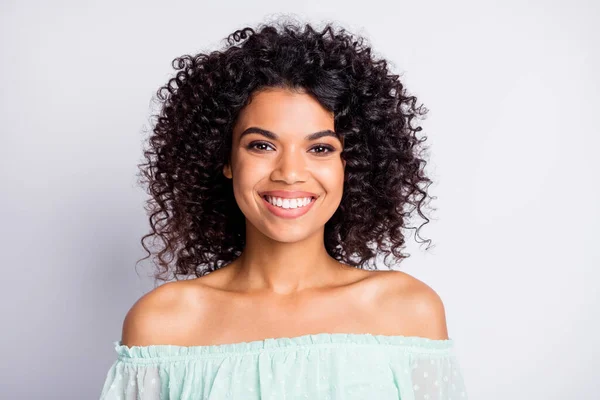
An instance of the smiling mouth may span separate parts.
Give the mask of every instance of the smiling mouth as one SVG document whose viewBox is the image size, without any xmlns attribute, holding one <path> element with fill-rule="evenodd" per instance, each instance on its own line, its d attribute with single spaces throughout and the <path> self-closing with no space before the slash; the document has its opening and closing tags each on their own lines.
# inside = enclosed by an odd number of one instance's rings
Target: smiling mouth
<svg viewBox="0 0 600 400">
<path fill-rule="evenodd" d="M 301 209 L 310 205 L 315 202 L 318 196 L 307 196 L 301 199 L 309 198 L 310 200 L 307 202 L 302 203 L 302 205 L 296 205 L 295 207 L 291 207 L 291 203 L 288 198 L 277 198 L 283 200 L 281 205 L 279 202 L 273 202 L 269 201 L 269 197 L 273 197 L 274 196 L 262 195 L 261 197 L 269 204 L 274 207 L 277 207 L 283 210 L 292 210 Z M 293 198 L 296 199 L 298 198 Z"/>
</svg>

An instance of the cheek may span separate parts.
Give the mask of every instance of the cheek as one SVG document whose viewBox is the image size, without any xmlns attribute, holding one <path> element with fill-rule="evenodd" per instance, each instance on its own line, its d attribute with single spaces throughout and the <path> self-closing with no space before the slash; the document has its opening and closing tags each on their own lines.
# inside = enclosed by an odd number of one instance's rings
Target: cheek
<svg viewBox="0 0 600 400">
<path fill-rule="evenodd" d="M 268 176 L 270 171 L 266 163 L 262 163 L 251 160 L 246 160 L 239 158 L 236 163 L 233 172 L 233 184 L 234 194 L 238 203 L 238 204 L 243 211 L 248 211 L 248 206 L 253 207 L 253 204 L 255 204 L 257 195 L 256 190 L 258 184 Z"/>
<path fill-rule="evenodd" d="M 316 169 L 315 176 L 320 182 L 328 193 L 341 193 L 343 189 L 344 177 L 344 171 L 342 167 L 336 166 L 324 166 Z"/>
<path fill-rule="evenodd" d="M 233 173 L 234 177 L 234 190 L 237 198 L 248 197 L 245 201 L 251 201 L 254 195 L 253 191 L 259 183 L 265 180 L 269 180 L 273 167 L 268 161 L 262 162 L 256 159 L 240 156 L 236 161 Z M 344 178 L 344 170 L 343 165 L 332 161 L 333 162 L 316 162 L 315 164 L 306 166 L 310 169 L 310 174 L 327 193 L 340 196 L 343 190 Z"/>
<path fill-rule="evenodd" d="M 236 183 L 238 186 L 246 188 L 253 187 L 260 181 L 269 176 L 271 169 L 267 162 L 258 162 L 255 160 L 251 160 L 240 158 L 236 164 L 233 172 Z"/>
</svg>

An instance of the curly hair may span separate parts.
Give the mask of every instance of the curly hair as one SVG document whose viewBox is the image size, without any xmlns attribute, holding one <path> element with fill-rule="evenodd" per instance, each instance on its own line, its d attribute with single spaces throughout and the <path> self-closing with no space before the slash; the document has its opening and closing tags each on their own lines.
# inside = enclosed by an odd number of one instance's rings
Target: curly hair
<svg viewBox="0 0 600 400">
<path fill-rule="evenodd" d="M 389 73 L 387 61 L 373 57 L 364 37 L 355 37 L 343 28 L 336 29 L 331 21 L 319 32 L 308 24 L 284 23 L 260 24 L 256 30 L 249 27 L 235 31 L 226 38 L 227 44 L 223 50 L 178 57 L 171 62 L 177 73 L 156 92 L 161 109 L 144 153 L 145 163 L 139 166 L 151 197 L 146 207 L 152 231 L 142 237 L 141 242 L 148 255 L 137 262 L 153 254 L 143 241 L 149 237 L 160 238 L 164 244 L 156 256 L 158 269 L 153 278 L 166 281 L 165 274 L 201 277 L 227 264 L 240 256 L 245 245 L 245 219 L 234 198 L 232 182 L 221 173 L 230 156 L 233 127 L 240 112 L 255 91 L 271 87 L 299 90 L 312 95 L 324 108 L 334 113 L 334 129 L 345 139 L 341 156 L 346 162 L 342 200 L 337 210 L 325 225 L 324 244 L 329 255 L 342 263 L 364 269 L 377 269 L 370 262 L 379 254 L 385 254 L 385 266 L 390 255 L 397 261 L 410 256 L 400 252 L 406 242 L 403 232 L 414 209 L 425 221 L 416 231 L 430 221 L 421 210 L 429 197 L 426 190 L 432 181 L 423 173 L 426 163 L 422 155 L 427 149 L 423 144 L 427 137 L 419 139 L 416 134 L 423 128 L 410 125 L 415 117 L 424 117 L 428 110 L 417 103 L 416 97 L 408 95 L 398 75 Z"/>
</svg>

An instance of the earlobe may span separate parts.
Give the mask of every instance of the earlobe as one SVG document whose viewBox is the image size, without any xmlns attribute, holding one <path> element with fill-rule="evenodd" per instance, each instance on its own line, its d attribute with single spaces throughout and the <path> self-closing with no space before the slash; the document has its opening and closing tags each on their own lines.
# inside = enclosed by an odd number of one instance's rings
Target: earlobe
<svg viewBox="0 0 600 400">
<path fill-rule="evenodd" d="M 226 164 L 223 168 L 223 172 L 224 176 L 228 178 L 228 179 L 232 179 L 231 169 L 229 165 Z"/>
</svg>

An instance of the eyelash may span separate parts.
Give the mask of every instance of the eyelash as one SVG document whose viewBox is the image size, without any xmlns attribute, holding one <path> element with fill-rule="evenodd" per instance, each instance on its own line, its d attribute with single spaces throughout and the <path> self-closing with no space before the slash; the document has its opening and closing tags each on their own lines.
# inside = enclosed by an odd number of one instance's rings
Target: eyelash
<svg viewBox="0 0 600 400">
<path fill-rule="evenodd" d="M 310 149 L 320 148 L 321 147 L 328 150 L 327 152 L 321 152 L 315 153 L 321 155 L 326 155 L 334 152 L 335 148 L 331 146 L 323 144 L 319 144 Z M 263 142 L 251 142 L 247 147 L 247 149 L 255 149 L 258 151 L 266 151 L 264 150 L 256 149 L 255 146 L 260 145 L 265 145 L 271 147 L 272 147 L 269 143 Z"/>
</svg>

